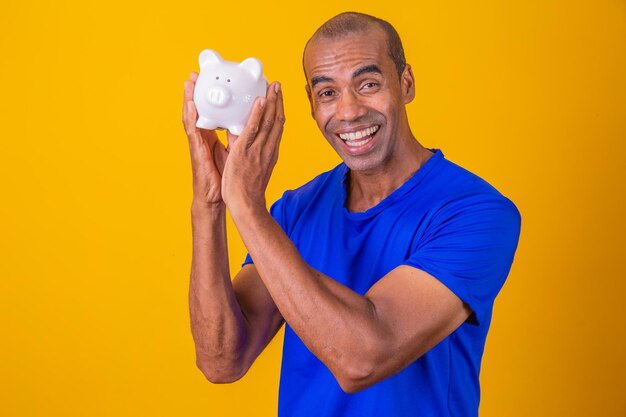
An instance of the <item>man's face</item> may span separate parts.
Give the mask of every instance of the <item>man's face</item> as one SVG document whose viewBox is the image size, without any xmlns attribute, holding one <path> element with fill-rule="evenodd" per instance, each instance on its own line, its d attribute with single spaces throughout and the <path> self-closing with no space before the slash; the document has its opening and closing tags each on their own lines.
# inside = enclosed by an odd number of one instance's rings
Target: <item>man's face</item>
<svg viewBox="0 0 626 417">
<path fill-rule="evenodd" d="M 394 163 L 394 159 L 401 158 L 401 141 L 410 136 L 404 105 L 412 100 L 414 94 L 413 79 L 408 65 L 399 80 L 396 67 L 387 50 L 386 35 L 382 30 L 372 29 L 362 33 L 353 34 L 338 40 L 318 39 L 309 44 L 304 54 L 304 65 L 308 83 L 307 88 L 313 116 L 323 134 L 349 168 L 356 171 L 372 172 Z"/>
</svg>

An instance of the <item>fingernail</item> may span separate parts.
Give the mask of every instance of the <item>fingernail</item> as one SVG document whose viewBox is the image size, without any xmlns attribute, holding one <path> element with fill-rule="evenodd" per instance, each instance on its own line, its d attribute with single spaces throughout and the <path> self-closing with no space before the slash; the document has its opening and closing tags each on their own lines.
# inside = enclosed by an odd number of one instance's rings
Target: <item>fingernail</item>
<svg viewBox="0 0 626 417">
<path fill-rule="evenodd" d="M 278 82 L 276 82 L 274 88 L 276 93 L 278 93 L 280 90 L 280 83 Z"/>
</svg>

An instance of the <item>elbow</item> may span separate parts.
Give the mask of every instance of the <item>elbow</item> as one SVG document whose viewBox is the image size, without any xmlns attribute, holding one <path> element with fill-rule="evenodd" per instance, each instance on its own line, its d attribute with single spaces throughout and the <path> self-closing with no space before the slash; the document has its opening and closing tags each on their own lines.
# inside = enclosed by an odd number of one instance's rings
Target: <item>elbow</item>
<svg viewBox="0 0 626 417">
<path fill-rule="evenodd" d="M 335 366 L 333 373 L 341 389 L 348 394 L 353 394 L 368 388 L 376 383 L 380 380 L 379 373 L 379 367 L 376 360 L 379 356 L 373 351 L 369 351 L 365 349 L 360 349 L 359 355 L 352 352 L 344 356 L 347 360 L 343 361 Z"/>
<path fill-rule="evenodd" d="M 345 393 L 352 394 L 359 392 L 373 385 L 377 382 L 375 375 L 375 368 L 367 365 L 364 363 L 355 367 L 345 368 L 340 372 L 336 372 L 335 376 L 340 387 Z"/>
<path fill-rule="evenodd" d="M 397 358 L 392 352 L 396 351 L 390 345 L 388 338 L 378 337 L 372 337 L 368 343 L 362 340 L 359 347 L 349 352 L 345 352 L 341 357 L 343 360 L 338 361 L 332 366 L 331 371 L 335 377 L 340 387 L 345 393 L 352 394 L 362 391 L 376 384 L 386 378 L 394 374 L 401 369 L 398 365 Z"/>
<path fill-rule="evenodd" d="M 352 394 L 359 392 L 366 389 L 391 376 L 396 374 L 406 368 L 411 363 L 393 354 L 394 350 L 385 347 L 381 344 L 381 348 L 376 350 L 371 350 L 369 355 L 355 355 L 350 358 L 350 363 L 337 367 L 337 371 L 332 372 L 341 388 L 345 393 Z M 410 361 L 416 360 L 425 352 L 422 352 L 419 356 Z"/>
<path fill-rule="evenodd" d="M 197 367 L 208 381 L 215 384 L 222 384 L 233 383 L 240 379 L 246 374 L 247 370 L 244 366 L 235 363 L 221 364 L 217 361 L 211 361 L 197 356 L 196 361 Z"/>
<path fill-rule="evenodd" d="M 370 386 L 370 384 L 362 384 L 357 381 L 351 380 L 339 380 L 338 378 L 338 383 L 343 392 L 350 394 L 355 394 L 361 391 Z"/>
</svg>

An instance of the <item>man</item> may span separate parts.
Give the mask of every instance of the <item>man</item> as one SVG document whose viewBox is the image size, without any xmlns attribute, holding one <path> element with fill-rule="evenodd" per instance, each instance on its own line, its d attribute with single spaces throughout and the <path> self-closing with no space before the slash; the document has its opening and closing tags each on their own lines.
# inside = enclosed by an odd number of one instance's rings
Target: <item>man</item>
<svg viewBox="0 0 626 417">
<path fill-rule="evenodd" d="M 279 403 L 279 416 L 477 416 L 479 399 L 479 369 L 494 300 L 507 277 L 518 241 L 520 218 L 514 205 L 486 182 L 444 158 L 442 152 L 421 146 L 410 131 L 405 106 L 414 99 L 415 85 L 411 68 L 406 62 L 398 34 L 387 22 L 359 13 L 343 13 L 329 20 L 314 34 L 305 48 L 303 62 L 312 114 L 324 136 L 344 162 L 294 191 L 288 191 L 267 211 L 264 193 L 276 160 L 285 119 L 280 84 L 270 83 L 266 98 L 257 99 L 247 125 L 239 137 L 228 135 L 229 149 L 225 149 L 212 131 L 195 129 L 197 115 L 192 98 L 196 73 L 186 82 L 183 120 L 190 144 L 195 194 L 192 205 L 193 251 L 189 301 L 198 366 L 211 382 L 222 383 L 239 380 L 285 321 L 286 323 Z M 225 230 L 225 208 L 230 214 L 250 254 L 231 285 Z"/>
</svg>

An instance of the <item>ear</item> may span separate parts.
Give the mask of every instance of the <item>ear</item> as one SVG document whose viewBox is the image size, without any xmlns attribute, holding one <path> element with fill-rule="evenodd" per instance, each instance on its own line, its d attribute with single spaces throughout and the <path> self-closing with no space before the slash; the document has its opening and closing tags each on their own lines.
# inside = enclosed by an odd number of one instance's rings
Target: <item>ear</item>
<svg viewBox="0 0 626 417">
<path fill-rule="evenodd" d="M 311 90 L 308 84 L 308 82 L 305 86 L 305 88 L 309 102 L 311 111 L 311 116 L 314 118 L 313 102 Z"/>
<path fill-rule="evenodd" d="M 400 80 L 403 97 L 403 100 L 405 104 L 412 102 L 415 96 L 415 83 L 414 78 L 410 64 L 406 64 Z"/>
<path fill-rule="evenodd" d="M 255 58 L 247 58 L 238 65 L 240 67 L 246 70 L 251 73 L 255 80 L 260 79 L 262 75 L 263 69 L 261 62 Z"/>
<path fill-rule="evenodd" d="M 207 64 L 214 63 L 223 62 L 223 60 L 219 54 L 213 50 L 209 49 L 206 49 L 201 52 L 199 56 L 199 60 L 200 68 L 204 68 Z"/>
</svg>

